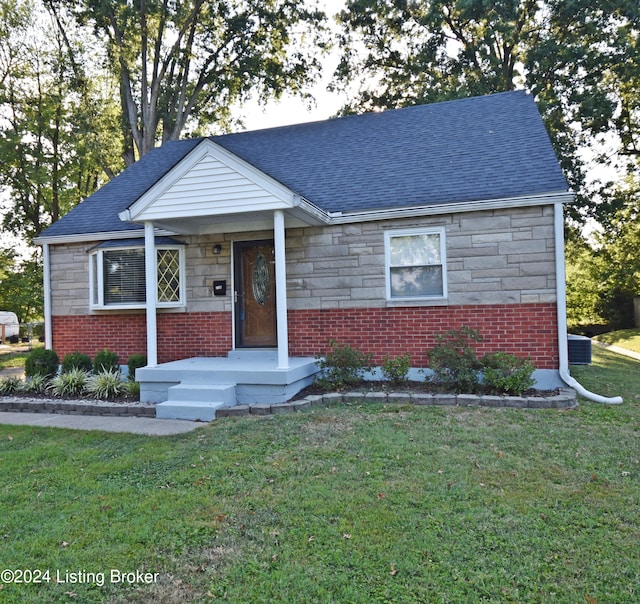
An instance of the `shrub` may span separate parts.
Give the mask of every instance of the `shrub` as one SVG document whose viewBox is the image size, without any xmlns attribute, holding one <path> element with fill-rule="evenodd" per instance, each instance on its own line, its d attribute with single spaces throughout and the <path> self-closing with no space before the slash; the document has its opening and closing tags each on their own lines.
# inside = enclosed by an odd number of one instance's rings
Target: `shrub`
<svg viewBox="0 0 640 604">
<path fill-rule="evenodd" d="M 495 393 L 520 395 L 534 385 L 535 381 L 532 376 L 534 370 L 534 366 L 530 359 L 519 358 L 511 354 L 504 352 L 498 352 L 485 355 L 482 360 L 483 368 L 483 381 L 485 386 Z"/>
<path fill-rule="evenodd" d="M 0 382 L 0 395 L 10 395 L 22 391 L 23 381 L 19 377 L 15 376 L 4 377 Z"/>
<path fill-rule="evenodd" d="M 433 374 L 427 379 L 438 384 L 449 390 L 460 393 L 475 393 L 479 387 L 479 379 L 478 370 L 482 367 L 471 342 L 481 342 L 483 338 L 479 332 L 464 325 L 460 330 L 451 330 L 435 337 L 437 345 L 427 353 Z"/>
<path fill-rule="evenodd" d="M 363 353 L 347 344 L 340 344 L 332 339 L 329 343 L 330 349 L 324 356 L 318 355 L 318 364 L 321 371 L 320 376 L 316 378 L 316 383 L 323 387 L 330 389 L 338 389 L 359 382 L 363 377 L 364 371 L 371 369 L 372 355 Z"/>
<path fill-rule="evenodd" d="M 93 368 L 92 362 L 89 356 L 85 354 L 77 352 L 73 352 L 64 356 L 62 363 L 62 373 L 66 373 L 74 369 L 79 369 L 87 372 L 91 372 Z"/>
<path fill-rule="evenodd" d="M 25 392 L 37 394 L 44 394 L 49 388 L 50 384 L 50 380 L 47 376 L 36 374 L 26 379 L 22 387 L 23 391 Z"/>
<path fill-rule="evenodd" d="M 140 395 L 140 382 L 129 380 L 123 384 L 123 389 L 125 394 L 132 398 L 139 401 Z"/>
<path fill-rule="evenodd" d="M 104 349 L 99 352 L 96 355 L 93 362 L 93 371 L 96 375 L 106 371 L 119 372 L 119 356 L 114 352 Z"/>
<path fill-rule="evenodd" d="M 411 355 L 407 353 L 396 357 L 392 359 L 388 354 L 386 355 L 382 365 L 382 372 L 384 376 L 392 385 L 397 386 L 407 381 L 408 374 L 411 364 Z"/>
<path fill-rule="evenodd" d="M 69 371 L 62 373 L 51 380 L 51 390 L 55 395 L 64 397 L 67 396 L 79 396 L 85 393 L 89 379 L 91 375 L 89 372 L 78 368 L 72 368 Z"/>
<path fill-rule="evenodd" d="M 124 387 L 124 383 L 121 378 L 120 371 L 106 370 L 91 376 L 87 382 L 87 392 L 97 399 L 102 399 L 117 398 L 122 394 Z"/>
<path fill-rule="evenodd" d="M 135 373 L 136 369 L 147 366 L 147 359 L 146 355 L 142 354 L 134 354 L 130 356 L 127 364 L 128 368 L 128 378 L 131 382 L 135 380 Z"/>
<path fill-rule="evenodd" d="M 40 348 L 32 351 L 25 359 L 25 376 L 30 377 L 37 375 L 42 375 L 50 379 L 54 377 L 58 372 L 59 360 L 58 355 L 52 350 Z"/>
</svg>

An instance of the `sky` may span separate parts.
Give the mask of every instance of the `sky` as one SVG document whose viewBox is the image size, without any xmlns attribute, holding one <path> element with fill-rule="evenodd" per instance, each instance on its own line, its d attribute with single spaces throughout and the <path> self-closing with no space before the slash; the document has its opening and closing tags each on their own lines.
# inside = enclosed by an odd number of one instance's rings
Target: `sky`
<svg viewBox="0 0 640 604">
<path fill-rule="evenodd" d="M 309 90 L 316 101 L 313 107 L 309 108 L 303 99 L 290 95 L 285 95 L 278 101 L 271 101 L 264 106 L 260 106 L 257 102 L 247 103 L 240 108 L 236 114 L 241 117 L 246 130 L 253 130 L 327 119 L 335 116 L 346 102 L 346 97 L 337 93 L 328 92 L 327 88 L 338 62 L 338 54 L 334 52 L 326 56 L 323 61 L 323 72 L 321 80 Z M 318 5 L 328 16 L 331 22 L 334 15 L 345 7 L 347 0 L 318 0 Z"/>
</svg>

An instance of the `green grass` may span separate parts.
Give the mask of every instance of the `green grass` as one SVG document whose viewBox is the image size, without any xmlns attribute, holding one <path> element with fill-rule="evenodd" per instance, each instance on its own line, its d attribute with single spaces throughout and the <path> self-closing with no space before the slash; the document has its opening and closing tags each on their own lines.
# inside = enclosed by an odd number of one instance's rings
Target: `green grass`
<svg viewBox="0 0 640 604">
<path fill-rule="evenodd" d="M 83 602 L 335 602 L 339 603 L 402 602 L 640 602 L 640 433 L 640 363 L 595 349 L 593 366 L 571 368 L 588 389 L 626 397 L 622 406 L 606 406 L 583 402 L 572 411 L 366 405 L 315 408 L 291 415 L 222 419 L 184 436 L 154 437 L 0 425 L 0 569 L 50 569 L 52 582 L 35 585 L 0 584 L 0 602 Z M 139 570 L 159 573 L 158 582 L 148 585 L 109 584 L 111 568 L 129 572 Z M 105 586 L 54 582 L 56 572 L 106 573 Z"/>
<path fill-rule="evenodd" d="M 636 352 L 640 353 L 640 328 L 636 328 L 604 333 L 593 338 L 604 343 L 617 346 Z"/>
</svg>

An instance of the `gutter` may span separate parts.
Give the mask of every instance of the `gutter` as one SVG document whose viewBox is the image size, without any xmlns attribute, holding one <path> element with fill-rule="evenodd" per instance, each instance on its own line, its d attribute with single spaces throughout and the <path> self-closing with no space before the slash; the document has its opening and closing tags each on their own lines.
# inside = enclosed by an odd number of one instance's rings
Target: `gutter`
<svg viewBox="0 0 640 604">
<path fill-rule="evenodd" d="M 586 389 L 569 374 L 568 347 L 566 312 L 566 279 L 564 253 L 564 232 L 563 209 L 561 203 L 554 203 L 554 228 L 556 268 L 557 314 L 558 330 L 559 360 L 559 372 L 560 378 L 580 395 L 594 402 L 605 404 L 617 405 L 623 402 L 622 397 L 606 397 L 591 392 Z"/>
</svg>

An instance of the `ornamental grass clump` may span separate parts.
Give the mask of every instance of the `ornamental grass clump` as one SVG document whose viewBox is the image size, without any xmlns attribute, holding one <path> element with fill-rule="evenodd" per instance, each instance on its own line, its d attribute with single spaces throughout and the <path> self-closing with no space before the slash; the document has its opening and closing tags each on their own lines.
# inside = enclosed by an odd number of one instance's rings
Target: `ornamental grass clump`
<svg viewBox="0 0 640 604">
<path fill-rule="evenodd" d="M 93 375 L 88 379 L 86 389 L 88 393 L 97 399 L 102 399 L 117 398 L 121 396 L 124 390 L 124 385 L 120 371 L 108 370 Z"/>
<path fill-rule="evenodd" d="M 54 395 L 63 397 L 74 396 L 80 396 L 86 393 L 87 387 L 91 374 L 87 371 L 77 368 L 73 368 L 58 375 L 51 380 L 51 391 Z"/>
<path fill-rule="evenodd" d="M 22 391 L 26 393 L 39 394 L 45 394 L 49 389 L 50 385 L 50 381 L 48 377 L 40 374 L 38 374 L 28 377 L 22 385 Z"/>
<path fill-rule="evenodd" d="M 0 380 L 0 395 L 4 396 L 14 394 L 22 391 L 23 381 L 18 377 L 14 376 L 10 376 Z"/>
</svg>

